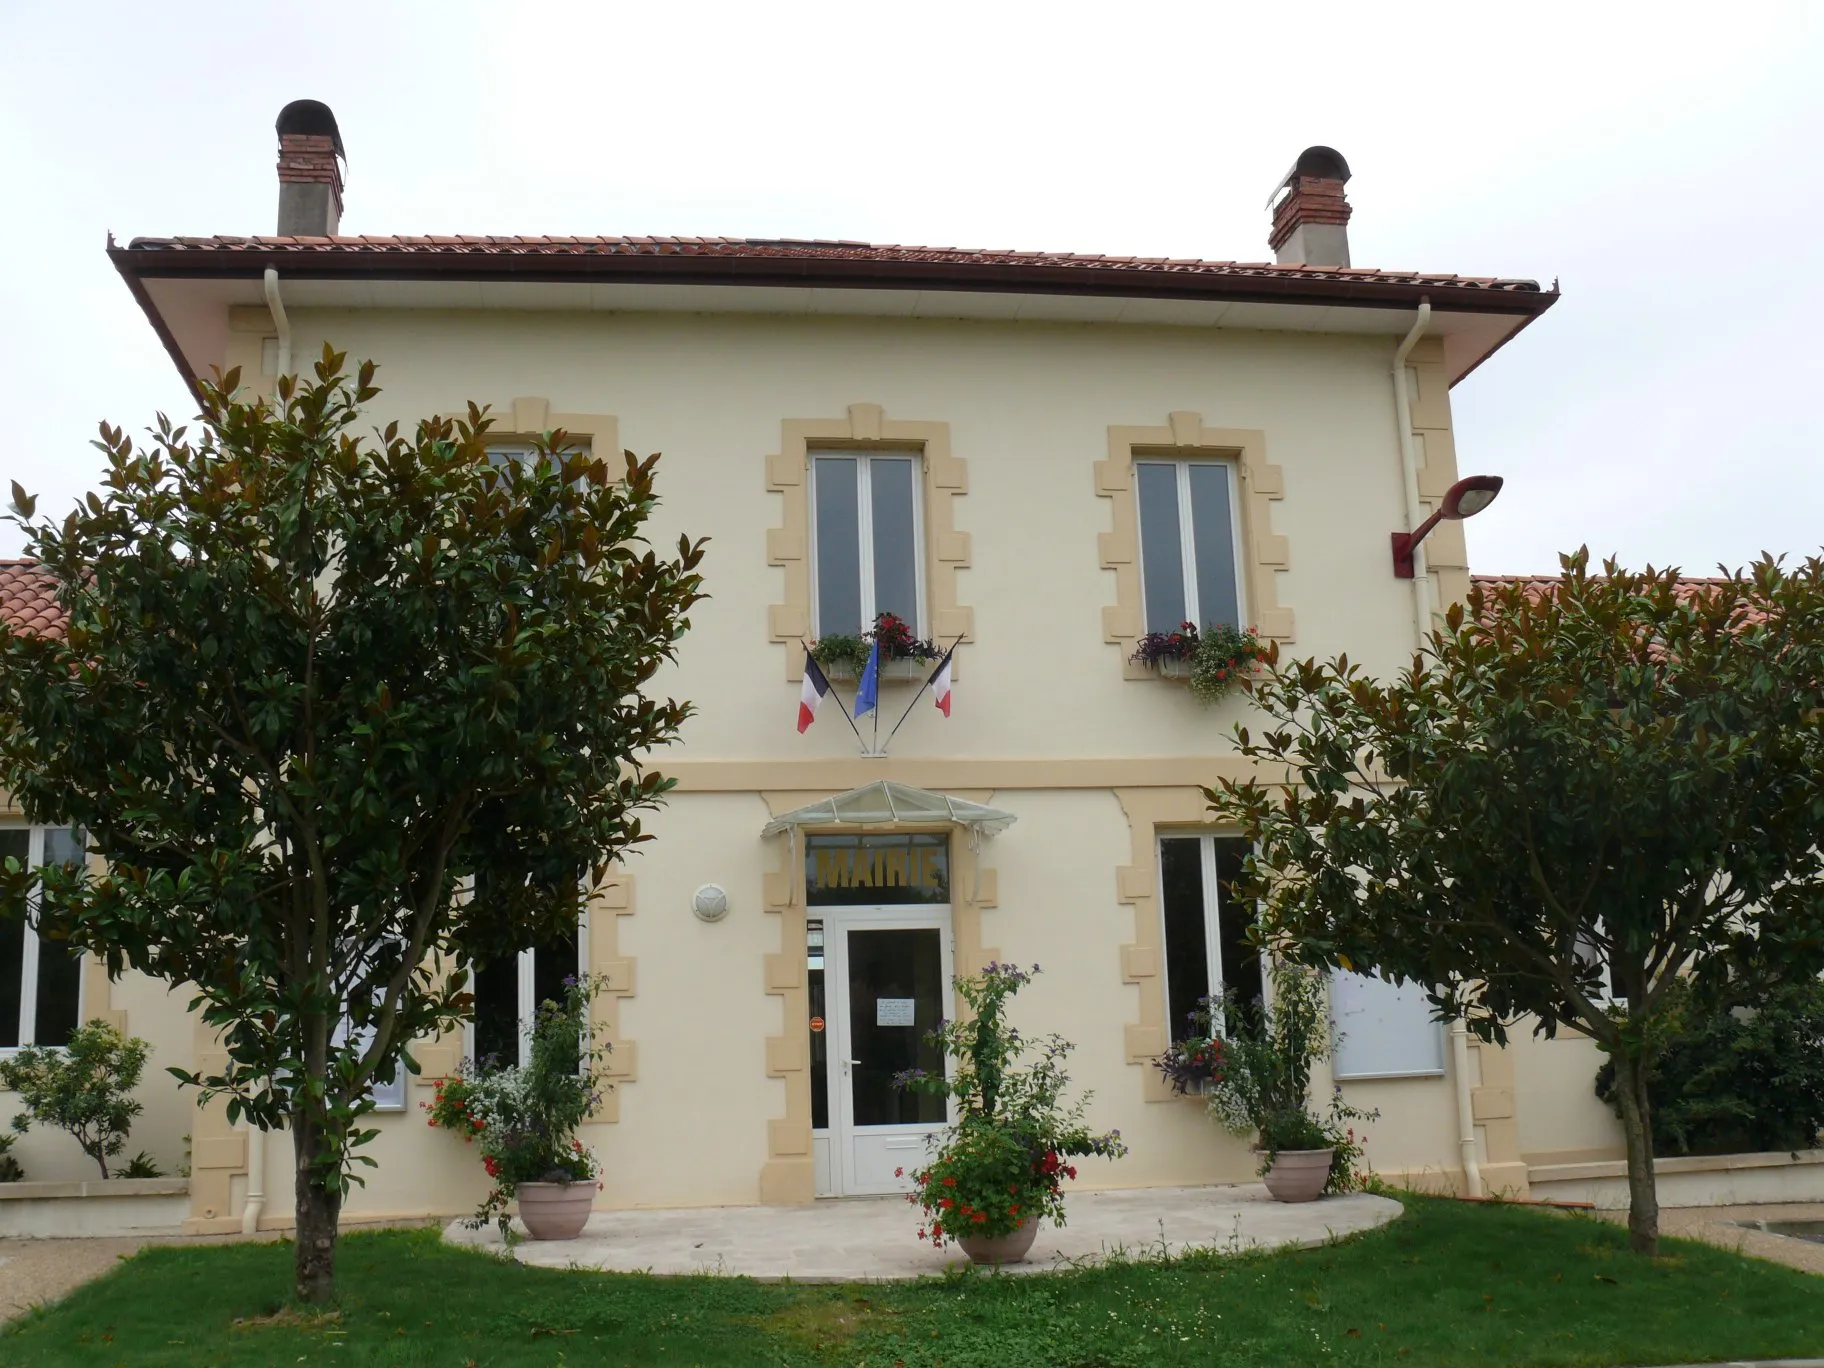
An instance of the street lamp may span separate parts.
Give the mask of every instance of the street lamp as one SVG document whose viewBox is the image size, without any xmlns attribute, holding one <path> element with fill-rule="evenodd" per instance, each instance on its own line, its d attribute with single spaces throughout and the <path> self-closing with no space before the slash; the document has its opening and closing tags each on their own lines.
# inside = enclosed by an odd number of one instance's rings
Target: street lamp
<svg viewBox="0 0 1824 1368">
<path fill-rule="evenodd" d="M 1466 477 L 1458 481 L 1447 490 L 1437 510 L 1411 533 L 1395 532 L 1391 535 L 1394 572 L 1397 578 L 1410 579 L 1415 576 L 1414 549 L 1433 529 L 1441 519 L 1462 520 L 1480 512 L 1490 505 L 1503 487 L 1503 477 L 1482 475 Z"/>
</svg>

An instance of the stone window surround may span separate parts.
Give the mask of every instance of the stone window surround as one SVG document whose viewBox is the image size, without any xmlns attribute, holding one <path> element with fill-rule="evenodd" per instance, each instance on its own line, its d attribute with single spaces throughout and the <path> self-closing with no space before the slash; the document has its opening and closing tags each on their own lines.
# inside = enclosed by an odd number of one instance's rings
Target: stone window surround
<svg viewBox="0 0 1824 1368">
<path fill-rule="evenodd" d="M 1109 426 L 1107 459 L 1095 464 L 1095 493 L 1112 501 L 1112 529 L 1099 534 L 1100 565 L 1115 574 L 1116 602 L 1103 608 L 1104 640 L 1120 646 L 1126 679 L 1157 679 L 1156 672 L 1129 659 L 1144 629 L 1138 548 L 1138 510 L 1132 469 L 1136 456 L 1206 457 L 1234 462 L 1239 490 L 1237 517 L 1242 545 L 1243 597 L 1249 620 L 1263 638 L 1288 644 L 1294 640 L 1294 612 L 1278 603 L 1276 575 L 1290 566 L 1287 537 L 1271 531 L 1271 502 L 1284 498 L 1283 470 L 1266 462 L 1264 431 L 1208 428 L 1198 412 L 1173 411 L 1165 427 Z"/>
<path fill-rule="evenodd" d="M 925 631 L 932 641 L 974 640 L 973 610 L 957 602 L 957 571 L 971 565 L 971 534 L 956 530 L 954 500 L 967 492 L 967 462 L 952 455 L 948 422 L 886 420 L 880 404 L 851 403 L 842 419 L 783 419 L 780 451 L 766 457 L 767 490 L 782 495 L 781 523 L 767 531 L 768 563 L 784 570 L 784 600 L 768 606 L 768 639 L 783 645 L 785 679 L 796 683 L 803 675 L 805 642 L 812 629 L 808 471 L 811 448 L 867 451 L 918 448 L 922 454 L 925 604 L 929 620 Z"/>
<path fill-rule="evenodd" d="M 767 1037 L 765 1048 L 766 1075 L 785 1082 L 785 1115 L 767 1120 L 767 1158 L 759 1174 L 759 1202 L 769 1205 L 809 1203 L 815 1199 L 809 1060 L 809 1000 L 806 958 L 808 907 L 800 837 L 827 833 L 945 833 L 950 835 L 951 921 L 954 974 L 972 975 L 1000 957 L 999 949 L 982 945 L 982 912 L 998 902 L 996 870 L 980 867 L 981 856 L 959 829 L 949 824 L 907 824 L 805 828 L 778 838 L 783 868 L 764 874 L 764 911 L 780 916 L 780 950 L 764 957 L 764 991 L 781 998 L 782 1034 Z M 777 816 L 831 796 L 830 792 L 763 792 L 771 816 Z M 992 791 L 971 791 L 955 795 L 984 804 L 992 798 Z"/>
</svg>

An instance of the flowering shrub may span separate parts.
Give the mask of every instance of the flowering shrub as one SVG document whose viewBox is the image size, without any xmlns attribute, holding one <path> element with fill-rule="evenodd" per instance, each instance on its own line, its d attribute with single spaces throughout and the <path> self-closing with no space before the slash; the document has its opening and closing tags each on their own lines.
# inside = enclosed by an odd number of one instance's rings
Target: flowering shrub
<svg viewBox="0 0 1824 1368">
<path fill-rule="evenodd" d="M 1013 965 L 990 964 L 981 974 L 953 981 L 972 1016 L 968 1022 L 944 1022 L 927 1037 L 952 1062 L 946 1074 L 912 1070 L 895 1079 L 900 1086 L 945 1097 L 954 1103 L 959 1119 L 935 1140 L 933 1161 L 910 1175 L 916 1187 L 907 1200 L 921 1207 L 925 1217 L 918 1236 L 940 1247 L 947 1241 L 974 1235 L 990 1237 L 1009 1235 L 1030 1220 L 1048 1219 L 1058 1226 L 1065 1224 L 1062 1182 L 1077 1175 L 1068 1158 L 1089 1155 L 1116 1158 L 1127 1152 L 1117 1130 L 1094 1136 L 1081 1121 L 1091 1093 L 1068 1105 L 1061 1100 L 1069 1081 L 1061 1062 L 1073 1046 L 1056 1035 L 1028 1041 L 1005 1022 L 1006 1002 L 1040 970 L 1024 971 Z"/>
<path fill-rule="evenodd" d="M 565 980 L 565 1001 L 540 1003 L 533 1028 L 530 1062 L 527 1066 L 464 1068 L 437 1083 L 432 1103 L 424 1104 L 430 1126 L 449 1131 L 476 1145 L 493 1186 L 469 1224 L 474 1229 L 494 1219 L 506 1236 L 509 1223 L 507 1209 L 519 1184 L 530 1182 L 582 1182 L 599 1178 L 601 1162 L 574 1134 L 600 1101 L 605 1084 L 599 1066 L 609 1046 L 592 1042 L 588 1007 L 603 983 L 597 975 Z"/>
<path fill-rule="evenodd" d="M 1261 643 L 1254 628 L 1243 629 L 1227 624 L 1216 624 L 1200 630 L 1188 620 L 1171 632 L 1151 632 L 1139 639 L 1131 661 L 1156 668 L 1162 662 L 1185 662 L 1189 665 L 1188 680 L 1190 693 L 1204 703 L 1216 701 L 1237 685 L 1247 686 L 1256 665 L 1271 661 L 1276 654 L 1271 643 Z"/>
<path fill-rule="evenodd" d="M 873 644 L 878 640 L 882 665 L 899 660 L 934 662 L 944 654 L 933 642 L 916 638 L 910 625 L 894 614 L 884 613 L 877 617 L 874 629 L 860 635 L 826 634 L 811 645 L 810 654 L 826 671 L 832 669 L 845 670 L 858 675 L 864 670 Z"/>
<path fill-rule="evenodd" d="M 1225 994 L 1217 1003 L 1205 998 L 1199 1006 L 1207 1022 L 1219 1008 L 1224 1012 L 1223 1070 L 1208 1092 L 1208 1110 L 1216 1121 L 1236 1135 L 1257 1134 L 1265 1173 L 1281 1150 L 1332 1149 L 1332 1164 L 1324 1192 L 1350 1192 L 1361 1183 L 1356 1167 L 1366 1143 L 1348 1123 L 1376 1119 L 1378 1114 L 1347 1106 L 1335 1088 L 1327 1114 L 1320 1117 L 1308 1109 L 1311 1067 L 1330 1053 L 1336 1038 L 1329 1021 L 1323 979 L 1284 961 L 1275 961 L 1270 970 L 1273 1008 Z"/>
</svg>

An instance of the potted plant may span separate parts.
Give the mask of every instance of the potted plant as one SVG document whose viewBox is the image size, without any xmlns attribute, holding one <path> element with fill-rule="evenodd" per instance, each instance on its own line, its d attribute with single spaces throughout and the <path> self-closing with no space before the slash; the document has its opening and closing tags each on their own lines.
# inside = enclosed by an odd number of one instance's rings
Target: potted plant
<svg viewBox="0 0 1824 1368">
<path fill-rule="evenodd" d="M 1339 1088 L 1323 1116 L 1311 1110 L 1308 1099 L 1312 1066 L 1329 1055 L 1333 1043 L 1322 980 L 1317 975 L 1284 962 L 1275 962 L 1269 973 L 1272 1006 L 1227 995 L 1215 1004 L 1205 998 L 1197 1014 L 1211 1044 L 1218 1044 L 1218 1067 L 1206 1090 L 1210 1115 L 1236 1135 L 1254 1135 L 1263 1159 L 1261 1174 L 1269 1191 L 1279 1201 L 1300 1202 L 1353 1189 L 1359 1182 L 1355 1167 L 1365 1145 L 1350 1122 L 1375 1120 L 1379 1112 L 1362 1112 L 1343 1103 Z M 1175 1065 L 1169 1052 L 1157 1062 L 1170 1079 Z"/>
<path fill-rule="evenodd" d="M 1236 686 L 1248 687 L 1256 665 L 1274 659 L 1273 644 L 1261 642 L 1254 628 L 1243 629 L 1227 624 L 1213 624 L 1201 630 L 1187 620 L 1170 632 L 1153 632 L 1140 637 L 1130 661 L 1150 667 L 1164 678 L 1186 678 L 1191 695 L 1206 704 L 1220 699 Z"/>
<path fill-rule="evenodd" d="M 496 1220 L 504 1238 L 511 1238 L 508 1206 L 517 1200 L 520 1219 L 533 1239 L 573 1239 L 582 1232 L 600 1184 L 600 1159 L 575 1135 L 610 1085 L 603 1080 L 600 1065 L 610 1047 L 592 1040 L 589 1005 L 603 984 L 598 975 L 566 979 L 564 1001 L 540 1003 L 533 1026 L 529 1064 L 502 1068 L 486 1060 L 477 1068 L 465 1068 L 437 1083 L 433 1101 L 425 1105 L 431 1126 L 451 1131 L 477 1147 L 493 1187 L 468 1224 L 472 1229 Z"/>
<path fill-rule="evenodd" d="M 944 1074 L 913 1070 L 895 1078 L 899 1086 L 948 1098 L 956 1120 L 933 1141 L 933 1160 L 910 1176 L 915 1186 L 907 1198 L 925 1214 L 918 1236 L 938 1247 L 955 1240 L 975 1264 L 1016 1263 L 1026 1258 L 1042 1219 L 1065 1225 L 1062 1180 L 1077 1177 L 1069 1158 L 1092 1155 L 1115 1158 L 1127 1153 L 1118 1131 L 1094 1136 L 1081 1121 L 1091 1093 L 1068 1105 L 1062 1100 L 1069 1081 L 1061 1062 L 1073 1047 L 1056 1034 L 1029 1040 L 1005 1023 L 1007 1002 L 1040 970 L 991 963 L 981 974 L 953 981 L 971 1016 L 966 1022 L 943 1022 L 927 1038 L 951 1063 Z"/>
<path fill-rule="evenodd" d="M 917 638 L 909 624 L 891 612 L 878 615 L 872 629 L 859 635 L 827 634 L 811 644 L 810 653 L 830 680 L 850 680 L 858 678 L 865 669 L 874 645 L 878 642 L 880 655 L 880 678 L 885 679 L 922 679 L 944 654 L 933 642 Z"/>
</svg>

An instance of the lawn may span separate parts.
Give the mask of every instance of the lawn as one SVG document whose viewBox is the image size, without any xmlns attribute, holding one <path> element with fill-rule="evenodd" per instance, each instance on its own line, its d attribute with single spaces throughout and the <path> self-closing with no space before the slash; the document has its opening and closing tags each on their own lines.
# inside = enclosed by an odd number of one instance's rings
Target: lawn
<svg viewBox="0 0 1824 1368">
<path fill-rule="evenodd" d="M 532 1269 L 443 1245 L 434 1229 L 352 1234 L 340 1244 L 340 1305 L 328 1313 L 296 1310 L 287 1304 L 290 1246 L 153 1247 L 50 1310 L 31 1315 L 0 1336 L 0 1364 L 50 1368 L 78 1365 L 514 1365 L 864 1365 L 891 1368 L 1139 1368 L 1154 1365 L 1607 1365 L 1824 1355 L 1824 1280 L 1683 1241 L 1651 1263 L 1628 1254 L 1620 1227 L 1534 1209 L 1408 1199 L 1408 1214 L 1391 1226 L 1326 1248 L 1270 1255 L 1199 1255 L 1165 1264 L 1140 1263 L 1040 1277 L 961 1276 L 918 1283 L 845 1288 L 768 1284 L 723 1277 L 659 1278 Z"/>
</svg>

